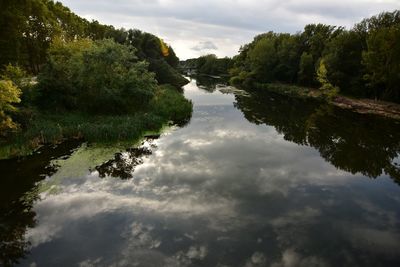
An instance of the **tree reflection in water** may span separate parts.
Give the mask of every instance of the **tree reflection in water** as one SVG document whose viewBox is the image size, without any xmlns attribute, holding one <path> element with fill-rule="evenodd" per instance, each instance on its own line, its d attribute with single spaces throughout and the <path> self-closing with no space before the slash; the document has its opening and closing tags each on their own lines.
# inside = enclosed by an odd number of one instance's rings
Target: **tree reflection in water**
<svg viewBox="0 0 400 267">
<path fill-rule="evenodd" d="M 218 85 L 226 85 L 227 83 L 228 82 L 220 78 L 215 78 L 210 76 L 202 75 L 197 75 L 196 77 L 195 75 L 196 83 L 197 87 L 202 90 L 207 92 L 212 93 L 216 91 L 218 87 Z"/>
<path fill-rule="evenodd" d="M 284 135 L 284 139 L 297 144 L 311 146 L 318 150 L 320 154 L 324 159 L 338 168 L 353 173 L 361 173 L 366 176 L 375 178 L 384 173 L 389 174 L 398 184 L 400 180 L 400 166 L 395 161 L 399 155 L 400 149 L 400 124 L 396 121 L 372 115 L 358 114 L 316 101 L 288 97 L 270 93 L 252 93 L 251 97 L 240 95 L 236 95 L 235 107 L 242 111 L 247 120 L 257 125 L 264 124 L 275 127 L 278 132 Z"/>
<path fill-rule="evenodd" d="M 27 253 L 29 244 L 25 239 L 25 234 L 28 228 L 33 228 L 36 224 L 36 214 L 32 209 L 33 205 L 39 198 L 39 187 L 38 182 L 55 173 L 58 167 L 52 164 L 51 161 L 62 156 L 67 157 L 72 153 L 72 149 L 78 146 L 79 142 L 67 142 L 60 145 L 55 148 L 46 147 L 42 149 L 34 155 L 21 158 L 5 160 L 0 160 L 0 168 L 2 175 L 0 182 L 0 265 L 9 266 L 14 264 Z"/>
<path fill-rule="evenodd" d="M 109 176 L 118 178 L 123 179 L 128 179 L 132 177 L 135 167 L 143 163 L 143 158 L 152 154 L 152 149 L 156 148 L 156 145 L 154 144 L 154 140 L 159 138 L 159 136 L 147 136 L 145 140 L 140 147 L 129 148 L 124 152 L 116 153 L 114 158 L 94 168 L 99 173 L 99 177 L 104 178 Z"/>
</svg>

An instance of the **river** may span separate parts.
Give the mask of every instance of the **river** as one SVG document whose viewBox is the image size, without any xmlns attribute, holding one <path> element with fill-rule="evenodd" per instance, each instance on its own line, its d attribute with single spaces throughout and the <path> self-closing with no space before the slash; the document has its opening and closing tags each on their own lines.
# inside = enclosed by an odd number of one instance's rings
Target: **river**
<svg viewBox="0 0 400 267">
<path fill-rule="evenodd" d="M 194 109 L 191 121 L 183 127 L 170 127 L 159 136 L 149 136 L 142 144 L 128 148 L 121 146 L 102 146 L 69 142 L 55 147 L 42 149 L 39 153 L 25 158 L 0 161 L 0 259 L 5 265 L 38 266 L 269 266 L 277 267 L 312 266 L 400 266 L 400 124 L 393 121 L 373 116 L 356 114 L 309 100 L 296 99 L 265 93 L 247 93 L 207 79 L 193 80 L 184 89 L 185 96 L 193 101 Z"/>
</svg>

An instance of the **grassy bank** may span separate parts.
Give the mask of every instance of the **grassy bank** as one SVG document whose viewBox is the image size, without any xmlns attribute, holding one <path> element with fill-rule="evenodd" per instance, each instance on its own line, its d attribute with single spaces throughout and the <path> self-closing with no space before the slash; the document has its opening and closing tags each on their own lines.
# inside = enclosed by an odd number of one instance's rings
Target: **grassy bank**
<svg viewBox="0 0 400 267">
<path fill-rule="evenodd" d="M 170 86 L 160 86 L 146 111 L 131 114 L 121 115 L 92 115 L 85 113 L 40 113 L 35 116 L 33 120 L 25 130 L 18 133 L 6 142 L 3 142 L 0 147 L 0 158 L 6 158 L 24 155 L 28 154 L 42 145 L 62 142 L 63 140 L 75 138 L 94 143 L 103 142 L 136 141 L 144 136 L 147 132 L 156 132 L 161 131 L 162 127 L 170 123 L 181 125 L 185 123 L 190 119 L 192 111 L 192 103 L 189 101 L 176 89 Z"/>
</svg>

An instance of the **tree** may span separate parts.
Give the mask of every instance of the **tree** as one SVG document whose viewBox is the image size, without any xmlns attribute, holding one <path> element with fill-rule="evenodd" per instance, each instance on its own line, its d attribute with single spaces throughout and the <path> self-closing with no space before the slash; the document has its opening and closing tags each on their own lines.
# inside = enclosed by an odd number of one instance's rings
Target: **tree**
<svg viewBox="0 0 400 267">
<path fill-rule="evenodd" d="M 274 80 L 275 76 L 275 68 L 278 62 L 277 52 L 275 46 L 275 36 L 271 31 L 258 41 L 256 43 L 253 49 L 249 50 L 249 58 L 251 66 L 254 71 L 257 78 L 262 82 L 270 82 Z"/>
<path fill-rule="evenodd" d="M 143 61 L 139 61 L 135 54 L 135 50 L 127 46 L 116 43 L 109 39 L 98 41 L 92 41 L 85 39 L 67 43 L 60 41 L 54 43 L 50 51 L 49 61 L 44 70 L 39 77 L 40 104 L 43 108 L 54 109 L 79 110 L 94 113 L 115 113 L 120 114 L 140 110 L 146 107 L 153 96 L 157 84 L 153 73 L 148 72 L 148 64 Z"/>
<path fill-rule="evenodd" d="M 400 102 L 400 87 L 399 89 L 400 80 L 400 22 L 399 25 L 381 29 L 371 32 L 367 40 L 368 50 L 363 52 L 362 56 L 363 60 L 362 62 L 366 69 L 366 73 L 364 77 L 370 87 L 374 89 L 376 97 L 390 100 Z"/>
<path fill-rule="evenodd" d="M 21 88 L 23 85 L 24 80 L 27 76 L 27 73 L 22 69 L 18 66 L 14 66 L 14 65 L 9 64 L 4 67 L 4 69 L 1 74 L 0 77 L 1 79 L 5 80 L 9 80 L 13 82 L 18 88 Z"/>
<path fill-rule="evenodd" d="M 359 34 L 352 30 L 353 31 L 343 31 L 329 42 L 326 47 L 323 57 L 328 73 L 329 79 L 334 85 L 339 87 L 342 93 L 354 96 L 364 97 L 369 96 L 369 92 L 366 90 L 363 79 L 364 68 L 362 62 L 363 40 Z"/>
<path fill-rule="evenodd" d="M 299 70 L 298 76 L 298 80 L 300 84 L 308 85 L 312 85 L 314 82 L 315 69 L 314 65 L 314 61 L 312 55 L 307 53 L 308 52 L 303 52 L 300 59 Z"/>
<path fill-rule="evenodd" d="M 320 60 L 319 66 L 317 70 L 317 79 L 321 85 L 320 89 L 325 97 L 329 99 L 335 96 L 339 93 L 339 88 L 336 87 L 332 85 L 328 79 L 328 72 L 326 68 L 324 60 Z"/>
<path fill-rule="evenodd" d="M 17 129 L 17 124 L 13 122 L 9 114 L 9 113 L 17 110 L 14 105 L 20 102 L 20 97 L 21 93 L 20 89 L 15 86 L 10 80 L 0 80 L 0 136 L 5 137 L 9 131 Z"/>
<path fill-rule="evenodd" d="M 276 75 L 276 79 L 283 82 L 287 82 L 294 83 L 297 81 L 297 77 L 299 70 L 299 65 L 301 53 L 300 35 L 281 34 L 277 37 L 279 42 L 277 52 L 279 62 L 277 66 L 275 71 Z"/>
</svg>

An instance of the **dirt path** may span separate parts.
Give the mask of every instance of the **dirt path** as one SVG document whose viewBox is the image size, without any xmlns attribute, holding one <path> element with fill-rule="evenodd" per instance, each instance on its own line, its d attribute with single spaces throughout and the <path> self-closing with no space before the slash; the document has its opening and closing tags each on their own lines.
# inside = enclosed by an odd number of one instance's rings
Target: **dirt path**
<svg viewBox="0 0 400 267">
<path fill-rule="evenodd" d="M 369 99 L 355 99 L 349 98 L 342 96 L 337 96 L 332 102 L 334 105 L 342 108 L 351 110 L 358 113 L 365 114 L 374 114 L 400 120 L 400 104 L 392 103 L 391 102 L 377 101 Z"/>
</svg>

